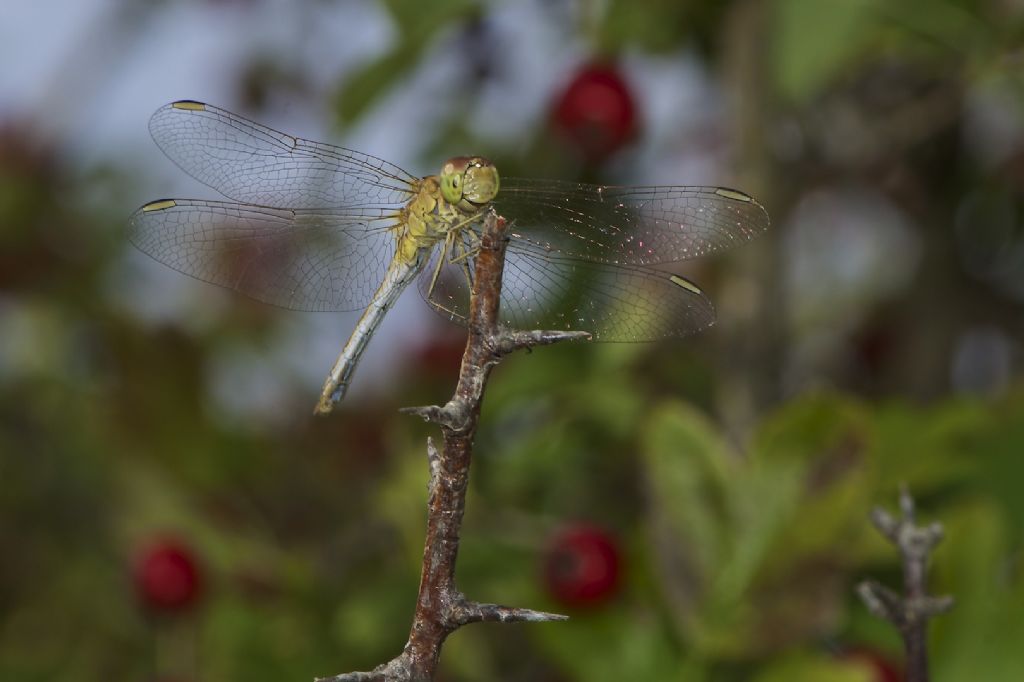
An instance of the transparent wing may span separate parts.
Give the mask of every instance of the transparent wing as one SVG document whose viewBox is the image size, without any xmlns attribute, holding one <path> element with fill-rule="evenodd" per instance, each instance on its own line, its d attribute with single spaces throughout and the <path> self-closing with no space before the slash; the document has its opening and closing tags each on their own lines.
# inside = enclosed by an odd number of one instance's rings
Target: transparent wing
<svg viewBox="0 0 1024 682">
<path fill-rule="evenodd" d="M 160 107 L 150 119 L 150 133 L 163 152 L 188 174 L 234 201 L 280 208 L 350 207 L 405 204 L 418 185 L 418 180 L 394 164 L 363 153 L 287 135 L 211 105 L 189 101 L 179 101 Z"/>
<path fill-rule="evenodd" d="M 500 310 L 501 323 L 513 329 L 549 329 L 590 331 L 595 341 L 647 341 L 690 335 L 713 324 L 715 316 L 712 304 L 696 286 L 682 278 L 653 269 L 619 264 L 588 261 L 557 254 L 513 237 L 506 254 Z M 446 253 L 437 248 L 419 281 L 419 288 L 426 301 L 441 315 L 463 324 L 467 322 L 472 258 L 462 257 L 476 246 L 476 238 L 472 230 L 463 230 L 459 242 L 452 245 Z"/>
<path fill-rule="evenodd" d="M 130 219 L 129 238 L 135 246 L 158 261 L 192 277 L 238 291 L 260 301 L 290 309 L 310 311 L 346 311 L 364 308 L 381 282 L 394 252 L 395 240 L 391 233 L 396 221 L 388 212 L 375 210 L 276 209 L 212 201 L 186 200 L 162 200 L 142 206 Z"/>
<path fill-rule="evenodd" d="M 745 241 L 767 229 L 770 221 L 764 208 L 751 197 L 735 190 L 715 187 L 631 186 L 606 186 L 546 180 L 503 178 L 500 192 L 494 203 L 497 212 L 512 222 L 516 238 L 550 252 L 594 262 L 642 265 L 678 262 L 720 251 Z"/>
</svg>

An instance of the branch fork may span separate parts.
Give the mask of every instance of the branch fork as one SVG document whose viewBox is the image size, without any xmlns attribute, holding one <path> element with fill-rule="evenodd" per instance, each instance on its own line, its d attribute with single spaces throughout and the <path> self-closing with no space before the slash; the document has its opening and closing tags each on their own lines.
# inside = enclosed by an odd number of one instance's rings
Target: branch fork
<svg viewBox="0 0 1024 682">
<path fill-rule="evenodd" d="M 402 408 L 402 413 L 415 415 L 440 426 L 443 437 L 443 447 L 439 450 L 430 438 L 427 443 L 427 458 L 430 472 L 428 503 L 428 520 L 419 593 L 409 638 L 401 654 L 369 672 L 356 672 L 321 678 L 317 682 L 426 682 L 433 679 L 443 643 L 449 634 L 471 622 L 542 622 L 566 620 L 567 616 L 528 609 L 478 602 L 468 599 L 456 588 L 454 579 L 473 443 L 484 393 L 491 369 L 506 355 L 520 349 L 563 341 L 590 338 L 590 333 L 570 331 L 521 331 L 504 329 L 497 321 L 505 249 L 508 241 L 506 221 L 491 211 L 485 219 L 475 266 L 468 339 L 454 396 L 445 405 Z"/>
</svg>

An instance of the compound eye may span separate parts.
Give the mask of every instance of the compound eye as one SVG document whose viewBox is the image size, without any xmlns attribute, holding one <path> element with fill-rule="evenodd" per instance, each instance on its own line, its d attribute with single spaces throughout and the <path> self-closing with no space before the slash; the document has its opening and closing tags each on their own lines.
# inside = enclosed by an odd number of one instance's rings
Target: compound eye
<svg viewBox="0 0 1024 682">
<path fill-rule="evenodd" d="M 441 187 L 442 193 L 445 199 L 452 203 L 458 203 L 462 198 L 462 191 L 461 184 L 462 178 L 460 173 L 451 173 L 446 175 L 442 178 Z"/>
</svg>

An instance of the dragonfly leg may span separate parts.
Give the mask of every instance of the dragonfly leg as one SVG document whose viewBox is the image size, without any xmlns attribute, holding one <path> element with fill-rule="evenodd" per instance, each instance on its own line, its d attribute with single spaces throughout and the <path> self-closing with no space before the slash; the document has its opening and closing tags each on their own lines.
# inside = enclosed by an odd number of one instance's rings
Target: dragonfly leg
<svg viewBox="0 0 1024 682">
<path fill-rule="evenodd" d="M 482 213 L 463 219 L 446 233 L 443 247 L 433 271 L 425 297 L 436 305 L 440 303 L 431 299 L 444 264 L 462 265 L 462 269 L 470 289 L 472 291 L 472 274 L 468 264 L 468 259 L 478 254 L 479 237 L 473 230 L 466 227 L 473 222 L 480 219 Z M 472 248 L 466 249 L 466 241 L 474 242 Z"/>
<path fill-rule="evenodd" d="M 454 240 L 454 232 L 449 232 L 446 236 L 444 245 L 442 247 L 442 251 L 438 258 L 437 263 L 432 274 L 431 281 L 427 291 L 426 299 L 431 299 L 433 293 L 441 270 L 445 262 L 445 255 L 448 251 L 450 243 Z"/>
<path fill-rule="evenodd" d="M 460 255 L 449 260 L 449 264 L 458 264 L 478 254 L 480 238 L 473 230 L 463 230 L 465 240 L 460 245 Z M 465 241 L 473 243 L 471 247 L 467 249 Z"/>
<path fill-rule="evenodd" d="M 453 257 L 449 255 L 449 249 L 453 254 L 455 250 L 455 240 L 458 235 L 454 232 L 449 232 L 446 236 L 445 241 L 441 248 L 441 252 L 438 256 L 437 262 L 433 269 L 431 280 L 424 298 L 438 309 L 448 313 L 454 320 L 462 315 L 451 307 L 447 306 L 440 300 L 433 298 L 433 294 L 443 266 L 447 263 L 452 262 Z"/>
<path fill-rule="evenodd" d="M 464 274 L 470 291 L 473 291 L 473 274 L 469 264 L 469 258 L 476 255 L 479 251 L 479 246 L 467 250 L 465 241 L 469 240 L 469 235 L 476 237 L 475 233 L 470 230 L 465 230 L 466 234 L 462 235 L 463 239 L 459 241 L 459 245 L 461 253 L 453 262 L 457 262 L 460 264 Z"/>
</svg>

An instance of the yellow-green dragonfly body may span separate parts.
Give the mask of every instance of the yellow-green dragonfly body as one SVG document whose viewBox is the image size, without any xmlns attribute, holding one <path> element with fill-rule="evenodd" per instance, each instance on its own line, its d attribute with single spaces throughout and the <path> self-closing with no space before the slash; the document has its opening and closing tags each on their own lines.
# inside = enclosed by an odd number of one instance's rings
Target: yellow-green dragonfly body
<svg viewBox="0 0 1024 682">
<path fill-rule="evenodd" d="M 465 322 L 480 222 L 491 206 L 512 223 L 500 309 L 503 322 L 513 328 L 571 329 L 590 332 L 595 340 L 640 341 L 688 335 L 714 322 L 712 304 L 693 283 L 658 267 L 717 251 L 746 240 L 769 226 L 767 214 L 757 202 L 743 192 L 715 187 L 621 187 L 514 178 L 500 181 L 494 165 L 481 157 L 456 157 L 446 162 L 438 175 L 416 178 L 393 164 L 359 152 L 286 135 L 211 105 L 186 100 L 165 105 L 154 114 L 149 127 L 156 142 L 183 170 L 234 201 L 165 199 L 144 205 L 130 218 L 130 241 L 154 259 L 201 280 L 232 288 L 259 300 L 291 309 L 320 311 L 365 310 L 326 381 L 316 412 L 327 413 L 343 396 L 362 353 L 389 307 L 413 280 L 419 278 L 421 294 L 434 309 L 452 319 Z"/>
</svg>

